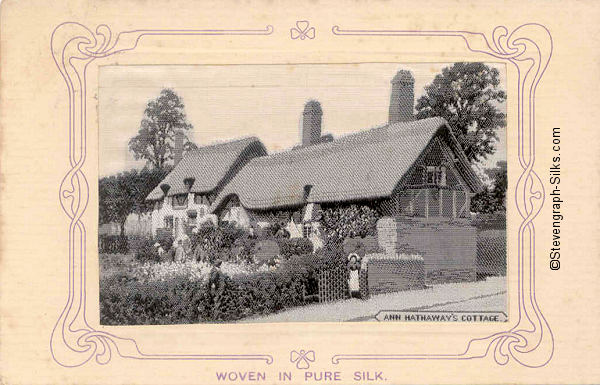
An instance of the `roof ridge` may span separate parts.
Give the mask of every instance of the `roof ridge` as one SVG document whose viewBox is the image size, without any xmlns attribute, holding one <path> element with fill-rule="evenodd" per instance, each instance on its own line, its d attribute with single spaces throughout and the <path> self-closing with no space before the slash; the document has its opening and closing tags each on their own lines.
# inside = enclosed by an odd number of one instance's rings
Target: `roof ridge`
<svg viewBox="0 0 600 385">
<path fill-rule="evenodd" d="M 436 120 L 442 123 L 446 120 L 438 116 L 404 122 L 386 123 L 374 126 L 337 137 L 333 141 L 320 143 L 304 147 L 287 149 L 283 151 L 266 155 L 266 156 L 254 158 L 249 164 L 258 164 L 262 162 L 278 160 L 281 161 L 289 160 L 300 157 L 305 154 L 311 154 L 319 152 L 331 152 L 346 145 L 354 139 L 358 141 L 363 137 L 367 138 L 376 131 L 383 131 L 391 129 L 394 134 L 401 130 L 408 130 L 413 131 L 417 129 L 423 129 L 422 125 Z M 381 142 L 390 139 L 386 137 L 379 140 L 373 140 L 370 142 Z M 374 134 L 370 139 L 375 139 Z"/>
<path fill-rule="evenodd" d="M 247 141 L 261 141 L 257 136 L 252 135 L 250 136 L 244 137 L 231 140 L 219 141 L 208 144 L 203 146 L 199 146 L 195 149 L 190 151 L 190 153 L 200 152 L 203 150 L 207 150 L 224 146 L 236 144 Z"/>
</svg>

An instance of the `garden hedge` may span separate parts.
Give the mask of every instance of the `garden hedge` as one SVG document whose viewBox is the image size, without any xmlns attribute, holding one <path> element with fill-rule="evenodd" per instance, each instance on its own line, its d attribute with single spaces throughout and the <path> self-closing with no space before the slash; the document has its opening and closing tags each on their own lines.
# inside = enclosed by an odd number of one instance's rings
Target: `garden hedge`
<svg viewBox="0 0 600 385">
<path fill-rule="evenodd" d="M 125 254 L 129 252 L 128 243 L 128 239 L 126 236 L 118 235 L 99 235 L 99 253 L 106 254 Z"/>
<path fill-rule="evenodd" d="M 232 321 L 254 315 L 263 315 L 300 305 L 304 302 L 304 287 L 307 277 L 299 271 L 281 270 L 231 278 L 215 268 L 207 281 L 191 281 L 186 278 L 178 278 L 165 281 L 147 282 L 142 283 L 123 276 L 112 276 L 102 280 L 100 287 L 100 311 L 102 324 L 110 325 L 165 324 Z"/>
<path fill-rule="evenodd" d="M 224 274 L 216 267 L 211 271 L 209 278 L 202 281 L 191 281 L 187 278 L 180 277 L 164 281 L 148 282 L 140 282 L 124 274 L 110 276 L 100 280 L 100 316 L 102 324 L 109 325 L 164 324 L 233 321 L 252 316 L 268 314 L 304 304 L 307 295 L 312 295 L 317 290 L 316 277 L 318 271 L 346 266 L 341 253 L 329 251 L 322 255 L 311 254 L 299 256 L 293 256 L 273 271 L 231 277 Z"/>
</svg>

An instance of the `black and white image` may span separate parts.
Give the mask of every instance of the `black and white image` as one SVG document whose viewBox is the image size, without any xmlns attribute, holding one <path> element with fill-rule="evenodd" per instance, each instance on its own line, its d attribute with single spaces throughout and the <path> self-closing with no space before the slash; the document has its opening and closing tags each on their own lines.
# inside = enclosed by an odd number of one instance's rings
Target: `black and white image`
<svg viewBox="0 0 600 385">
<path fill-rule="evenodd" d="M 389 63 L 269 65 L 105 66 L 99 72 L 99 204 L 100 322 L 105 325 L 176 324 L 235 322 L 361 321 L 368 322 L 502 322 L 508 319 L 507 285 L 506 194 L 508 184 L 506 146 L 506 70 L 503 64 L 474 62 L 450 63 Z"/>
</svg>

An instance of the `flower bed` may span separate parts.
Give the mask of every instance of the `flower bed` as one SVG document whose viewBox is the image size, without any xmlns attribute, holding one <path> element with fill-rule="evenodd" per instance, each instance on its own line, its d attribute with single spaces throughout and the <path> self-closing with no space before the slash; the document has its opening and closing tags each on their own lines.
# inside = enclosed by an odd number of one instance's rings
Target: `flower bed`
<svg viewBox="0 0 600 385">
<path fill-rule="evenodd" d="M 335 300 L 348 292 L 347 262 L 341 243 L 328 245 L 317 254 L 313 254 L 312 243 L 305 239 L 288 239 L 282 231 L 274 229 L 264 229 L 258 234 L 229 225 L 219 227 L 202 226 L 190 234 L 190 247 L 184 260 L 176 262 L 163 256 L 173 253 L 172 238 L 161 240 L 147 238 L 131 239 L 130 248 L 135 257 L 126 269 L 112 271 L 110 275 L 102 276 L 100 282 L 100 313 L 101 323 L 110 325 L 137 324 L 165 324 L 233 321 L 254 315 L 264 315 L 319 299 L 321 294 L 332 289 L 324 283 L 322 277 L 327 276 L 328 282 L 335 278 L 342 283 L 336 286 Z M 165 252 L 160 254 L 158 244 Z"/>
<path fill-rule="evenodd" d="M 253 315 L 263 315 L 305 304 L 308 296 L 318 295 L 318 276 L 324 271 L 345 268 L 346 262 L 340 253 L 329 252 L 321 255 L 310 254 L 292 257 L 275 266 L 263 264 L 220 262 L 214 264 L 192 261 L 187 262 L 139 263 L 133 268 L 102 277 L 100 283 L 100 316 L 102 324 L 111 325 L 162 324 L 235 321 Z"/>
<path fill-rule="evenodd" d="M 136 267 L 133 271 L 133 278 L 141 282 L 163 281 L 181 278 L 190 281 L 202 281 L 208 278 L 213 266 L 207 263 L 194 261 L 187 261 L 183 262 L 144 263 Z M 249 275 L 254 273 L 270 271 L 267 265 L 239 264 L 224 262 L 218 267 L 222 273 L 232 278 L 238 276 Z"/>
<path fill-rule="evenodd" d="M 229 321 L 236 320 L 255 314 L 266 314 L 303 303 L 305 277 L 302 272 L 289 269 L 280 269 L 269 271 L 267 266 L 252 267 L 225 263 L 219 268 L 205 264 L 193 262 L 145 264 L 135 269 L 133 274 L 114 274 L 101 280 L 100 287 L 100 305 L 101 323 L 109 325 L 164 324 Z"/>
</svg>

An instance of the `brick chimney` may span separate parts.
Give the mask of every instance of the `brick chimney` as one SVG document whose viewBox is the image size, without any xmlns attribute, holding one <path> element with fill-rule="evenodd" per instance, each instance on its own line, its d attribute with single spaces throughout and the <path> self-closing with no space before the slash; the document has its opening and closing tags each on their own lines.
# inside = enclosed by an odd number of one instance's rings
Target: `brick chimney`
<svg viewBox="0 0 600 385">
<path fill-rule="evenodd" d="M 178 130 L 175 132 L 174 147 L 174 165 L 177 165 L 181 160 L 183 156 L 183 148 L 184 134 L 182 130 Z"/>
<path fill-rule="evenodd" d="M 302 118 L 301 139 L 303 147 L 312 145 L 320 142 L 321 136 L 321 127 L 322 109 L 320 103 L 315 100 L 310 100 L 305 105 Z"/>
<path fill-rule="evenodd" d="M 400 70 L 391 81 L 392 87 L 389 110 L 389 123 L 403 122 L 415 120 L 413 111 L 414 107 L 414 78 L 411 72 L 406 70 Z"/>
</svg>

